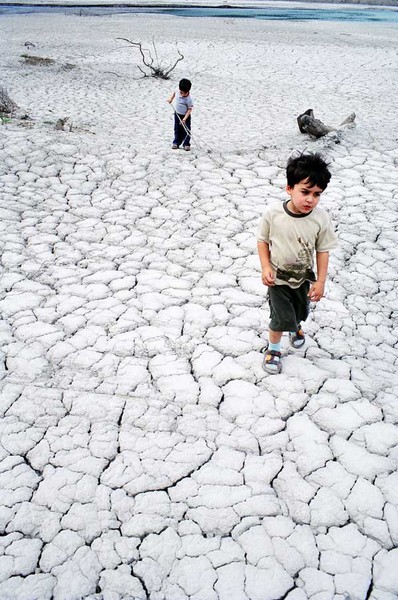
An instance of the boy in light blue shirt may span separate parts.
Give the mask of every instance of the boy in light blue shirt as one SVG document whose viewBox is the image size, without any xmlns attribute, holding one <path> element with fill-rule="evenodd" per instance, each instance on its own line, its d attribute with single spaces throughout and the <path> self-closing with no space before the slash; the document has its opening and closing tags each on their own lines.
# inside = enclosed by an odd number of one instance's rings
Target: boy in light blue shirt
<svg viewBox="0 0 398 600">
<path fill-rule="evenodd" d="M 172 146 L 173 149 L 178 149 L 182 143 L 184 151 L 190 151 L 190 145 L 191 117 L 193 106 L 193 101 L 190 95 L 191 83 L 189 79 L 180 79 L 178 92 L 173 92 L 171 96 L 168 99 L 168 103 L 172 103 L 175 98 L 176 102 L 175 104 L 174 125 L 174 138 Z"/>
</svg>

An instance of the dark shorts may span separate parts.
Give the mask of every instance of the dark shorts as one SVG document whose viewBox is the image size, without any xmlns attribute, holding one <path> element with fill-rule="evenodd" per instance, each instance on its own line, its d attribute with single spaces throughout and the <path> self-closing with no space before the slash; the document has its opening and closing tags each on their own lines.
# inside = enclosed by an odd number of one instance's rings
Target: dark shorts
<svg viewBox="0 0 398 600">
<path fill-rule="evenodd" d="M 272 331 L 288 331 L 292 332 L 297 330 L 301 322 L 307 319 L 309 312 L 309 302 L 308 293 L 310 285 L 307 280 L 300 287 L 295 289 L 291 288 L 287 285 L 276 285 L 268 288 L 268 295 L 271 317 L 269 326 Z"/>
</svg>

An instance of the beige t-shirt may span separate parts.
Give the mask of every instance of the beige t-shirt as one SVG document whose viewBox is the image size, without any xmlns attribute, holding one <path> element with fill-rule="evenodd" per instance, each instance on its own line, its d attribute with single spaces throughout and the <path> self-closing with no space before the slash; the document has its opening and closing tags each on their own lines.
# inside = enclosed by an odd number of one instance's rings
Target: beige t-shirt
<svg viewBox="0 0 398 600">
<path fill-rule="evenodd" d="M 297 288 L 306 280 L 315 281 L 314 264 L 314 252 L 326 252 L 336 247 L 337 241 L 329 215 L 322 209 L 317 207 L 308 214 L 304 215 L 297 215 L 288 210 L 287 201 L 282 204 L 274 204 L 268 207 L 261 220 L 258 228 L 257 241 L 269 243 L 271 264 L 275 272 L 275 285 L 287 285 L 293 288 Z"/>
</svg>

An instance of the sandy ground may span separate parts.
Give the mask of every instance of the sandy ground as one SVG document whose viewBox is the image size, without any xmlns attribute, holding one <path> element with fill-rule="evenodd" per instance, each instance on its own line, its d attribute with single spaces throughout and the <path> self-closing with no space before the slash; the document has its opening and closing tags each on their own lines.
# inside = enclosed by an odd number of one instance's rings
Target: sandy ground
<svg viewBox="0 0 398 600">
<path fill-rule="evenodd" d="M 2 84 L 19 107 L 13 119 L 0 127 L 0 236 L 1 258 L 0 301 L 0 434 L 0 598 L 13 600 L 78 599 L 224 600 L 311 599 L 392 600 L 398 597 L 397 348 L 397 128 L 396 27 L 377 24 L 301 23 L 135 16 L 92 17 L 39 15 L 0 18 Z M 321 201 L 335 223 L 340 246 L 332 255 L 326 297 L 314 308 L 306 325 L 307 345 L 294 352 L 284 340 L 282 374 L 268 377 L 260 366 L 269 315 L 255 251 L 255 230 L 266 203 L 284 199 L 284 165 L 292 150 L 320 150 L 331 161 L 332 181 Z M 192 78 L 195 103 L 192 152 L 172 151 L 172 109 L 165 101 L 182 76 Z M 177 44 L 184 57 L 169 82 L 140 77 L 139 54 L 117 37 L 155 44 L 160 59 L 174 62 Z M 355 110 L 357 124 L 316 140 L 299 133 L 295 117 L 310 107 L 323 122 L 334 126 Z M 22 53 L 54 60 L 47 66 L 26 64 Z M 64 130 L 55 130 L 57 119 L 69 117 Z"/>
</svg>

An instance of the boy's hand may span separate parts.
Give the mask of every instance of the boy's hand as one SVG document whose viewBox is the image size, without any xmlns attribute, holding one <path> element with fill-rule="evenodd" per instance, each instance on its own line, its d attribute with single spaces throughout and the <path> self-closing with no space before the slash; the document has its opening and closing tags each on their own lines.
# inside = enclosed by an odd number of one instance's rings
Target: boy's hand
<svg viewBox="0 0 398 600">
<path fill-rule="evenodd" d="M 314 302 L 318 302 L 324 295 L 325 285 L 325 283 L 320 281 L 315 281 L 310 287 L 308 295 L 310 300 Z"/>
<path fill-rule="evenodd" d="M 262 269 L 262 281 L 264 285 L 269 286 L 274 286 L 275 284 L 275 277 L 273 271 L 271 267 L 267 268 Z"/>
</svg>

